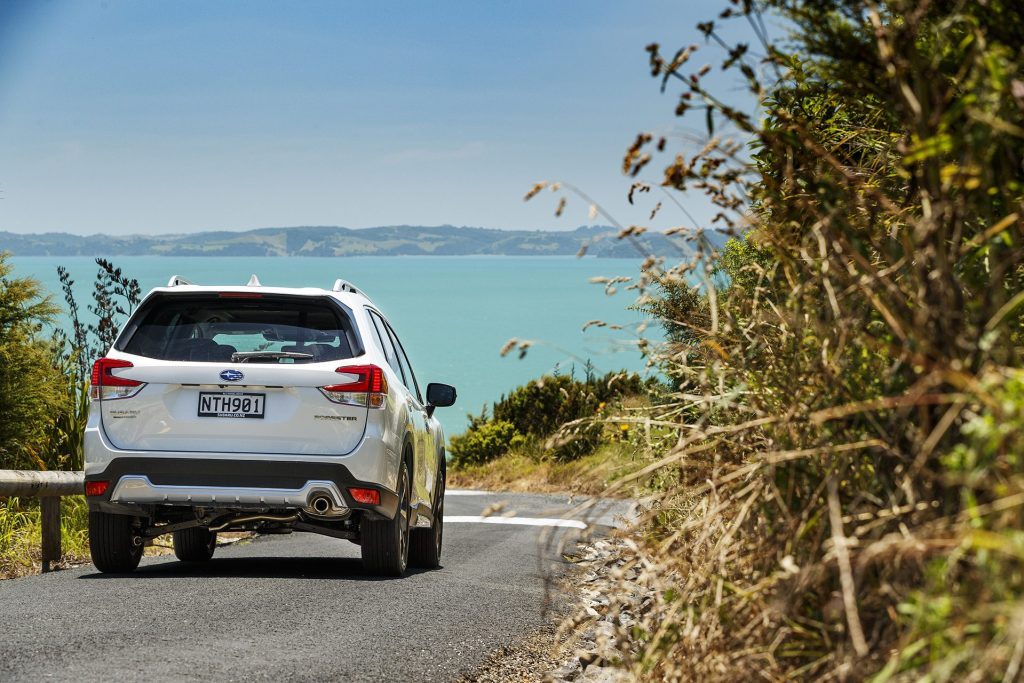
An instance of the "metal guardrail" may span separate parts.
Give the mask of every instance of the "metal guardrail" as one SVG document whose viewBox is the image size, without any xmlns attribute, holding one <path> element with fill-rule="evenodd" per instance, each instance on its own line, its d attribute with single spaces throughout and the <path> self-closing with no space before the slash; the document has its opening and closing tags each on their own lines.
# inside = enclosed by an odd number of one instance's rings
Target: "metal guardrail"
<svg viewBox="0 0 1024 683">
<path fill-rule="evenodd" d="M 60 508 L 60 498 L 64 496 L 84 494 L 84 473 L 68 471 L 34 471 L 0 470 L 0 497 L 40 497 L 42 544 L 42 572 L 50 571 L 50 563 L 60 560 L 62 553 Z"/>
</svg>

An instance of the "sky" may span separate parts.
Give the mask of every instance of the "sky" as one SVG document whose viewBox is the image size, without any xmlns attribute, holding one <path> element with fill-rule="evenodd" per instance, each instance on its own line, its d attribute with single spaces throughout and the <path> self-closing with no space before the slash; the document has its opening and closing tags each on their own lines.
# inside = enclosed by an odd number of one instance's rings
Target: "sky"
<svg viewBox="0 0 1024 683">
<path fill-rule="evenodd" d="M 589 0 L 492 2 L 396 2 L 246 1 L 0 0 L 0 231 L 147 234 L 302 225 L 466 225 L 506 229 L 571 229 L 590 221 L 586 202 L 572 200 L 563 218 L 554 217 L 555 198 L 548 193 L 526 204 L 522 195 L 538 180 L 560 180 L 578 186 L 625 224 L 644 221 L 648 209 L 630 209 L 624 198 L 631 181 L 621 174 L 622 154 L 640 130 L 676 135 L 686 131 L 673 114 L 676 95 L 650 76 L 644 45 L 658 41 L 670 54 L 683 45 L 704 42 L 694 25 L 715 16 L 726 2 Z M 682 199 L 700 217 L 708 214 L 698 198 Z M 672 225 L 684 220 L 667 212 L 658 219 Z"/>
</svg>

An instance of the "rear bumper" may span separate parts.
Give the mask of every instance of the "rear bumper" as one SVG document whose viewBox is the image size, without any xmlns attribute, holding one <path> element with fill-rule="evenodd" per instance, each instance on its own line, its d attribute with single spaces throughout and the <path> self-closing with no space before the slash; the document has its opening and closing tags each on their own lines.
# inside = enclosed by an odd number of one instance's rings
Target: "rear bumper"
<svg viewBox="0 0 1024 683">
<path fill-rule="evenodd" d="M 146 475 L 124 474 L 115 482 L 108 501 L 115 503 L 148 504 L 188 504 L 208 506 L 248 506 L 273 508 L 292 507 L 309 508 L 315 495 L 328 495 L 336 507 L 348 507 L 338 485 L 331 481 L 308 481 L 304 486 L 295 489 L 285 488 L 217 485 L 211 486 L 196 484 L 156 484 Z"/>
<path fill-rule="evenodd" d="M 398 498 L 394 491 L 398 467 L 397 458 L 387 451 L 380 440 L 366 437 L 356 450 L 345 456 L 315 458 L 266 454 L 189 453 L 123 451 L 112 447 L 97 427 L 86 429 L 85 448 L 86 462 L 85 481 L 108 481 L 109 486 L 103 495 L 87 498 L 91 509 L 125 513 L 155 506 L 196 507 L 249 510 L 307 509 L 316 495 L 328 495 L 336 506 L 369 512 L 391 519 L 397 511 Z M 380 496 L 380 505 L 357 503 L 348 490 L 353 487 L 377 490 Z"/>
<path fill-rule="evenodd" d="M 131 510 L 141 506 L 165 506 L 272 510 L 309 508 L 315 495 L 328 495 L 337 507 L 374 512 L 389 519 L 394 517 L 398 504 L 398 495 L 379 484 L 357 480 L 341 464 L 240 460 L 210 460 L 155 457 L 123 457 L 113 459 L 104 470 L 86 474 L 86 481 L 108 481 L 109 485 L 104 495 L 88 497 L 90 508 L 114 512 Z M 352 487 L 373 489 L 380 493 L 380 505 L 370 505 L 357 502 L 348 491 Z"/>
</svg>

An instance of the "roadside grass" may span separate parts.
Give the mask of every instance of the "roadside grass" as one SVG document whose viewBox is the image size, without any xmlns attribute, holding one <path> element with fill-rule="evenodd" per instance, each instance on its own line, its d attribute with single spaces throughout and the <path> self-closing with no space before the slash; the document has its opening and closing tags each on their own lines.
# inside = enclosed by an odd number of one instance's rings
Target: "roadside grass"
<svg viewBox="0 0 1024 683">
<path fill-rule="evenodd" d="M 26 498 L 0 499 L 0 580 L 16 578 L 41 572 L 41 525 L 38 499 Z M 88 511 L 84 496 L 69 496 L 62 498 L 61 513 L 62 539 L 62 556 L 55 568 L 68 568 L 77 565 L 91 562 L 88 537 Z M 145 556 L 173 555 L 172 537 L 167 534 L 148 542 L 144 552 Z M 255 535 L 250 532 L 223 532 L 218 535 L 218 547 L 248 540 Z"/>
<path fill-rule="evenodd" d="M 0 579 L 13 578 L 39 572 L 41 567 L 41 533 L 40 510 L 38 499 L 22 498 L 0 499 Z M 62 557 L 59 565 L 69 565 L 89 561 L 87 522 L 88 512 L 84 496 L 69 496 L 63 498 L 61 508 L 62 542 Z"/>
<path fill-rule="evenodd" d="M 605 443 L 594 452 L 576 460 L 562 461 L 552 458 L 544 448 L 539 446 L 526 446 L 512 449 L 504 455 L 487 463 L 450 468 L 448 472 L 448 487 L 453 488 L 476 488 L 480 489 L 539 493 L 568 492 L 585 495 L 603 495 L 612 483 L 624 476 L 637 471 L 650 462 L 643 449 L 627 441 L 616 443 Z M 631 497 L 643 494 L 639 486 L 625 486 L 614 491 L 614 497 Z"/>
</svg>

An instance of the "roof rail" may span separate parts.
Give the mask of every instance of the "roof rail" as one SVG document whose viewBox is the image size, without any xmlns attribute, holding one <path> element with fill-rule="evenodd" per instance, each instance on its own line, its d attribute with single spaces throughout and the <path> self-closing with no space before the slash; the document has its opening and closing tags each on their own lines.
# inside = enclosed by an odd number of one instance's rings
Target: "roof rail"
<svg viewBox="0 0 1024 683">
<path fill-rule="evenodd" d="M 181 285 L 194 285 L 194 283 L 178 275 L 173 275 L 168 282 L 167 287 L 173 287 Z"/>
<path fill-rule="evenodd" d="M 335 282 L 331 291 L 338 292 L 345 291 L 365 296 L 365 294 L 351 283 L 346 280 L 339 278 Z"/>
</svg>

